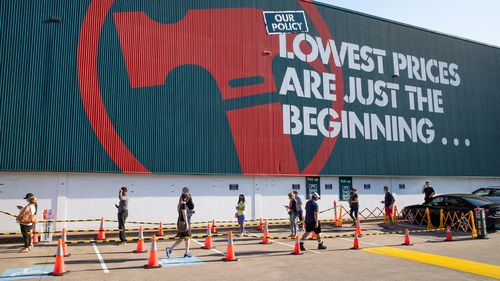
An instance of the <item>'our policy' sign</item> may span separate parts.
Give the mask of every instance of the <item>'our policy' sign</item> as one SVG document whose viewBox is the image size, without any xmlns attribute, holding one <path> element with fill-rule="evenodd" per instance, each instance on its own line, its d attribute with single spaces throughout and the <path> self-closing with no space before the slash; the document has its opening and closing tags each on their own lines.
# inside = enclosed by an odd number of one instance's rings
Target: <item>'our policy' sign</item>
<svg viewBox="0 0 500 281">
<path fill-rule="evenodd" d="M 264 11 L 263 13 L 267 31 L 268 34 L 276 34 L 299 33 L 308 33 L 308 28 L 307 23 L 304 11 L 286 11 L 274 12 Z"/>
</svg>

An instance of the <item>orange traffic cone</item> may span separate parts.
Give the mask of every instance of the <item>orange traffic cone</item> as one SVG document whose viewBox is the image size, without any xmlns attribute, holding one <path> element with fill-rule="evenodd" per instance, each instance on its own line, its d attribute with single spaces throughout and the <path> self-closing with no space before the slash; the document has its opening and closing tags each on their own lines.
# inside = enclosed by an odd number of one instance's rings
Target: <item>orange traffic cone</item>
<svg viewBox="0 0 500 281">
<path fill-rule="evenodd" d="M 39 243 L 39 239 L 37 231 L 37 224 L 36 217 L 33 222 L 32 240 L 32 243 L 33 245 Z"/>
<path fill-rule="evenodd" d="M 317 240 L 317 238 L 318 238 L 316 233 L 313 231 L 312 232 L 311 239 L 313 240 Z"/>
<path fill-rule="evenodd" d="M 49 273 L 49 275 L 56 276 L 62 276 L 65 272 L 66 274 L 66 270 L 64 262 L 64 258 L 63 247 L 62 245 L 63 243 L 61 239 L 58 239 L 58 245 L 56 255 L 56 259 L 53 272 Z"/>
<path fill-rule="evenodd" d="M 361 229 L 360 230 L 360 225 L 359 214 L 356 218 L 356 233 L 358 236 L 362 236 Z"/>
<path fill-rule="evenodd" d="M 453 239 L 450 227 L 449 225 L 447 228 L 446 238 L 445 241 L 453 241 Z"/>
<path fill-rule="evenodd" d="M 141 225 L 139 228 L 139 232 L 137 245 L 136 250 L 133 251 L 133 253 L 144 253 L 148 251 L 145 249 L 144 240 L 143 232 L 143 228 Z"/>
<path fill-rule="evenodd" d="M 294 249 L 294 251 L 290 253 L 293 255 L 301 255 L 303 254 L 300 249 L 299 235 L 298 237 L 298 235 L 295 237 L 296 241 Z"/>
<path fill-rule="evenodd" d="M 62 230 L 62 241 L 63 253 L 64 257 L 67 257 L 71 255 L 68 250 L 67 241 L 67 231 L 64 227 Z"/>
<path fill-rule="evenodd" d="M 261 217 L 260 220 L 258 228 L 259 231 L 263 231 L 264 229 L 263 221 Z"/>
<path fill-rule="evenodd" d="M 217 232 L 216 229 L 215 220 L 213 219 L 211 231 L 211 233 L 216 233 Z"/>
<path fill-rule="evenodd" d="M 106 239 L 105 235 L 105 231 L 103 226 L 104 222 L 103 218 L 101 216 L 100 225 L 100 226 L 97 238 L 99 240 L 104 240 Z"/>
<path fill-rule="evenodd" d="M 264 226 L 264 232 L 262 242 L 261 240 L 260 244 L 271 244 L 270 240 L 269 239 L 268 225 L 267 221 L 265 221 Z"/>
<path fill-rule="evenodd" d="M 404 242 L 402 245 L 405 245 L 410 246 L 414 244 L 411 244 L 410 239 L 410 237 L 408 229 L 406 227 L 405 231 L 405 235 Z"/>
<path fill-rule="evenodd" d="M 157 232 L 157 236 L 164 236 L 163 224 L 161 221 Z"/>
<path fill-rule="evenodd" d="M 355 250 L 360 248 L 359 245 L 358 236 L 356 232 L 354 234 L 354 243 L 352 248 L 350 249 L 355 249 Z"/>
<path fill-rule="evenodd" d="M 224 261 L 238 261 L 238 260 L 235 255 L 234 251 L 233 242 L 232 231 L 228 231 L 228 243 L 227 250 L 225 258 L 221 259 Z"/>
<path fill-rule="evenodd" d="M 144 265 L 144 268 L 148 269 L 155 268 L 159 268 L 163 266 L 160 264 L 159 264 L 157 256 L 157 250 L 156 237 L 154 234 L 151 239 L 152 244 L 151 245 L 151 250 L 149 258 L 148 264 Z"/>
<path fill-rule="evenodd" d="M 210 249 L 214 248 L 212 241 L 211 226 L 211 224 L 208 224 L 207 227 L 207 235 L 205 239 L 205 245 L 200 248 L 204 249 Z"/>
</svg>

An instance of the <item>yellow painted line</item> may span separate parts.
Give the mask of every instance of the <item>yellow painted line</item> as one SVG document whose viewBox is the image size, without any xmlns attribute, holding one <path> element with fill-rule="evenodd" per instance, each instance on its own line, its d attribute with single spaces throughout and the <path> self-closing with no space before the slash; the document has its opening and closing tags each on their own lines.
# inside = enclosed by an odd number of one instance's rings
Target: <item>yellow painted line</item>
<svg viewBox="0 0 500 281">
<path fill-rule="evenodd" d="M 377 247 L 375 248 L 367 248 L 362 251 L 405 259 L 418 262 L 442 267 L 456 270 L 494 278 L 500 279 L 500 266 L 461 259 L 445 256 L 425 253 L 416 251 L 390 247 Z"/>
</svg>

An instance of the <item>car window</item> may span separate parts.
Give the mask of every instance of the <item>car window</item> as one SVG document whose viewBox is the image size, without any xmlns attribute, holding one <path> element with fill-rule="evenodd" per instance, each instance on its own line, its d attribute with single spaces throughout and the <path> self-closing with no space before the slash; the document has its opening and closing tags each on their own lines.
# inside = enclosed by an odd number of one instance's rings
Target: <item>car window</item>
<svg viewBox="0 0 500 281">
<path fill-rule="evenodd" d="M 493 189 L 493 194 L 490 196 L 500 196 L 500 189 L 495 189 L 494 191 Z"/>
<path fill-rule="evenodd" d="M 489 190 L 487 189 L 480 189 L 476 191 L 475 190 L 474 194 L 480 196 L 488 196 L 489 194 Z"/>
<path fill-rule="evenodd" d="M 444 199 L 444 197 L 436 197 L 432 199 L 432 200 L 425 204 L 425 205 L 432 206 L 438 206 L 442 205 L 442 203 Z"/>
<path fill-rule="evenodd" d="M 458 198 L 454 197 L 446 197 L 444 201 L 445 205 L 448 206 L 454 206 L 458 205 Z"/>
</svg>

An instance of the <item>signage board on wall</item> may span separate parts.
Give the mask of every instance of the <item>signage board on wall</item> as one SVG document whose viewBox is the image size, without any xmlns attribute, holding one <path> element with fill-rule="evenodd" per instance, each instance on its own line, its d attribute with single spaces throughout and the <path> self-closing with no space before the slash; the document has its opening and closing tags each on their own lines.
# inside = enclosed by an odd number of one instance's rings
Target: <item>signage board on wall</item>
<svg viewBox="0 0 500 281">
<path fill-rule="evenodd" d="M 306 177 L 306 197 L 307 199 L 311 199 L 311 197 L 312 193 L 316 192 L 320 195 L 321 195 L 320 188 L 320 177 L 308 176 L 310 177 Z"/>
<path fill-rule="evenodd" d="M 339 177 L 339 201 L 348 201 L 350 200 L 352 185 L 352 177 Z"/>
</svg>

